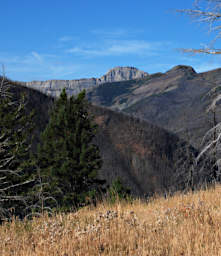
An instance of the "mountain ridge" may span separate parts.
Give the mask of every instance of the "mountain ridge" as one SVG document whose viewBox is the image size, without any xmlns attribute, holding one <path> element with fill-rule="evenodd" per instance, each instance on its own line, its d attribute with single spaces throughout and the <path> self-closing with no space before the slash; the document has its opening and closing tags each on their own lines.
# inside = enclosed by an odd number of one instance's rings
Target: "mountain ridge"
<svg viewBox="0 0 221 256">
<path fill-rule="evenodd" d="M 91 91 L 98 86 L 110 83 L 144 79 L 150 80 L 154 77 L 164 75 L 173 76 L 176 72 L 176 74 L 185 75 L 190 77 L 198 74 L 191 66 L 181 65 L 177 65 L 170 69 L 164 73 L 159 72 L 157 73 L 150 74 L 144 71 L 140 70 L 135 67 L 125 66 L 126 67 L 118 66 L 111 69 L 104 75 L 99 78 L 87 78 L 68 80 L 58 80 L 54 79 L 42 81 L 23 82 L 17 81 L 24 86 L 38 90 L 43 93 L 50 96 L 57 97 L 59 96 L 63 88 L 65 88 L 68 95 L 75 95 L 84 89 Z"/>
<path fill-rule="evenodd" d="M 100 85 L 88 91 L 88 98 L 93 104 L 107 107 L 116 111 L 122 111 L 140 118 L 156 125 L 176 134 L 185 140 L 187 140 L 195 147 L 199 149 L 201 144 L 202 139 L 205 134 L 212 126 L 212 122 L 213 118 L 211 113 L 207 111 L 214 103 L 221 104 L 218 96 L 221 90 L 220 84 L 221 82 L 221 69 L 212 70 L 207 72 L 197 73 L 192 67 L 183 65 L 178 65 L 164 73 L 151 74 L 142 79 L 131 81 L 110 83 Z M 221 105 L 216 108 L 216 114 L 217 122 L 221 120 Z"/>
<path fill-rule="evenodd" d="M 78 94 L 81 90 L 86 89 L 92 88 L 101 84 L 109 82 L 124 81 L 143 78 L 149 74 L 145 72 L 138 69 L 134 67 L 128 67 L 130 66 L 122 67 L 118 66 L 116 67 L 111 69 L 104 75 L 99 78 L 85 78 L 73 80 L 55 80 L 37 81 L 25 82 L 21 82 L 21 84 L 27 87 L 35 89 L 40 91 L 48 95 L 55 97 L 59 96 L 60 93 L 63 88 L 66 88 L 66 91 L 68 95 Z"/>
<path fill-rule="evenodd" d="M 190 144 L 199 149 L 201 144 L 202 139 L 205 134 L 212 126 L 213 114 L 207 111 L 216 104 L 221 105 L 219 95 L 221 91 L 220 82 L 221 84 L 221 68 L 205 72 L 198 73 L 190 66 L 182 65 L 178 65 L 163 73 L 146 74 L 141 74 L 142 78 L 138 78 L 131 80 L 124 80 L 132 76 L 122 77 L 123 81 L 113 82 L 113 79 L 118 71 L 120 72 L 121 67 L 117 67 L 105 75 L 107 79 L 99 80 L 100 84 L 96 84 L 96 79 L 92 77 L 93 86 L 84 84 L 83 86 L 77 85 L 74 89 L 66 87 L 67 94 L 71 95 L 77 93 L 86 88 L 87 92 L 87 97 L 89 101 L 96 105 L 107 107 L 115 111 L 122 111 L 140 118 L 156 125 L 176 134 L 184 140 L 188 140 Z M 217 107 L 217 121 L 221 121 L 221 106 Z M 60 92 L 64 87 L 62 84 L 57 92 Z M 136 68 L 127 67 L 136 73 Z M 52 88 L 48 88 L 52 93 L 57 94 Z M 88 80 L 82 79 L 86 84 Z M 112 81 L 112 82 L 103 82 L 105 81 Z"/>
<path fill-rule="evenodd" d="M 94 142 L 99 147 L 101 156 L 104 164 L 99 172 L 99 177 L 106 180 L 109 185 L 117 178 L 120 177 L 124 185 L 130 188 L 133 195 L 141 197 L 153 195 L 155 193 L 162 193 L 175 191 L 184 189 L 188 183 L 188 174 L 191 163 L 189 160 L 189 155 L 196 155 L 198 151 L 177 136 L 163 129 L 145 121 L 122 112 L 116 112 L 110 109 L 89 104 L 89 112 L 94 118 L 94 120 L 98 125 L 97 133 Z M 27 112 L 34 111 L 35 115 L 33 119 L 33 140 L 32 149 L 34 153 L 40 138 L 40 134 L 44 129 L 49 120 L 49 113 L 55 99 L 31 88 L 24 87 L 12 82 L 11 90 L 16 99 L 25 93 L 26 97 L 26 106 Z M 201 168 L 199 177 L 197 171 L 194 175 L 194 183 L 196 184 L 209 177 L 208 168 Z"/>
</svg>

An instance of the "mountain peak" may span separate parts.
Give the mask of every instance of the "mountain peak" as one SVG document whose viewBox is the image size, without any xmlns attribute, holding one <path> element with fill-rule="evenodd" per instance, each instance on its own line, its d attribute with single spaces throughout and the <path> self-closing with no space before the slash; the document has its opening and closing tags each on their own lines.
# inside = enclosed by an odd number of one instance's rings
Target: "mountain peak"
<svg viewBox="0 0 221 256">
<path fill-rule="evenodd" d="M 84 89 L 90 89 L 103 83 L 123 81 L 142 78 L 148 75 L 149 74 L 145 72 L 137 69 L 138 68 L 132 67 L 122 67 L 118 66 L 110 70 L 103 76 L 99 78 L 80 79 L 76 80 L 57 80 L 37 81 L 27 82 L 23 83 L 25 86 L 33 88 L 42 92 L 48 95 L 55 96 L 59 96 L 63 88 L 66 88 L 66 91 L 68 95 L 78 94 L 78 93 Z"/>
<path fill-rule="evenodd" d="M 196 72 L 193 68 L 193 67 L 186 65 L 178 65 L 174 67 L 165 73 L 177 72 L 181 72 L 179 71 L 186 73 L 193 74 L 191 75 L 196 74 Z"/>
<path fill-rule="evenodd" d="M 119 81 L 130 80 L 140 78 L 142 78 L 148 75 L 149 74 L 134 67 L 125 66 L 127 67 L 125 67 L 117 66 L 117 67 L 110 69 L 105 75 L 100 78 L 100 80 L 102 83 L 107 82 L 114 82 Z"/>
</svg>

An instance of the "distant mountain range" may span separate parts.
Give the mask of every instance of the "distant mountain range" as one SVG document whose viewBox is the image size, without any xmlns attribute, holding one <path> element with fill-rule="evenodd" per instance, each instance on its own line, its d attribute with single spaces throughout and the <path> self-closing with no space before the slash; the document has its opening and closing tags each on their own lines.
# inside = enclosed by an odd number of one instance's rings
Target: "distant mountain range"
<svg viewBox="0 0 221 256">
<path fill-rule="evenodd" d="M 175 191 L 179 189 L 183 189 L 188 182 L 191 163 L 189 156 L 197 155 L 197 150 L 175 135 L 163 129 L 149 123 L 130 116 L 124 113 L 121 113 L 98 106 L 90 105 L 89 111 L 93 114 L 95 122 L 98 124 L 98 131 L 94 141 L 99 147 L 103 161 L 103 166 L 99 173 L 99 177 L 104 178 L 108 185 L 119 176 L 124 184 L 131 189 L 133 195 L 137 196 L 152 195 L 156 192 L 162 193 L 170 191 Z M 34 110 L 35 116 L 33 120 L 35 129 L 32 149 L 34 152 L 39 141 L 40 133 L 45 127 L 49 119 L 49 111 L 55 99 L 35 90 L 15 84 L 11 87 L 16 98 L 25 93 L 27 101 L 26 107 L 28 111 Z M 194 182 L 196 183 L 201 179 L 206 179 L 209 170 L 201 167 L 200 176 L 194 176 Z"/>
<path fill-rule="evenodd" d="M 176 134 L 199 149 L 203 136 L 208 129 L 212 127 L 212 113 L 207 111 L 215 102 L 219 104 L 220 100 L 217 96 L 221 88 L 221 69 L 218 69 L 202 73 L 196 73 L 192 67 L 183 65 L 178 65 L 164 73 L 149 74 L 132 67 L 116 67 L 100 78 L 96 78 L 75 80 L 52 80 L 39 82 L 35 81 L 23 84 L 26 86 L 39 90 L 47 95 L 58 96 L 63 88 L 66 88 L 68 95 L 79 93 L 83 89 L 87 90 L 88 99 L 95 105 L 104 106 L 116 111 L 122 111 L 140 118 L 158 126 L 162 127 Z M 217 107 L 217 121 L 221 120 L 221 108 Z"/>
<path fill-rule="evenodd" d="M 221 121 L 220 95 L 221 87 L 221 69 L 217 69 L 212 71 L 201 73 L 196 73 L 192 67 L 179 65 L 164 73 L 158 73 L 147 76 L 141 79 L 122 82 L 108 83 L 100 85 L 88 91 L 88 98 L 94 104 L 104 106 L 114 110 L 121 111 L 128 113 L 166 129 L 176 134 L 199 149 L 203 137 L 208 130 L 213 126 L 213 114 L 210 110 L 216 102 L 216 117 L 217 121 Z"/>
<path fill-rule="evenodd" d="M 101 78 L 97 78 L 65 81 L 61 80 L 52 80 L 44 82 L 12 83 L 17 95 L 19 91 L 27 93 L 29 99 L 27 109 L 35 109 L 36 115 L 35 122 L 36 126 L 34 148 L 39 139 L 39 135 L 48 121 L 48 111 L 54 99 L 46 95 L 58 96 L 64 86 L 70 95 L 75 94 L 85 88 L 87 92 L 87 97 L 92 104 L 90 110 L 94 116 L 99 128 L 95 141 L 99 146 L 104 163 L 99 175 L 107 180 L 109 184 L 117 177 L 121 177 L 124 183 L 130 187 L 135 195 L 141 195 L 183 188 L 188 178 L 188 173 L 191 163 L 189 156 L 197 155 L 201 141 L 205 133 L 213 124 L 213 114 L 208 110 L 217 104 L 216 115 L 217 121 L 221 121 L 220 95 L 221 87 L 221 69 L 197 74 L 191 66 L 179 65 L 164 73 L 149 74 L 132 67 L 118 67 L 111 70 Z M 195 182 L 206 177 L 211 168 L 201 168 L 201 173 L 195 178 Z"/>
<path fill-rule="evenodd" d="M 137 68 L 131 67 L 115 67 L 107 72 L 106 74 L 99 78 L 82 79 L 76 80 L 54 80 L 40 81 L 24 82 L 22 83 L 23 85 L 40 91 L 48 95 L 53 96 L 59 96 L 63 88 L 66 88 L 66 92 L 70 95 L 77 94 L 84 89 L 87 89 L 92 88 L 101 84 L 109 82 L 124 81 L 141 78 L 143 78 L 148 75 L 146 72 L 138 70 Z"/>
</svg>

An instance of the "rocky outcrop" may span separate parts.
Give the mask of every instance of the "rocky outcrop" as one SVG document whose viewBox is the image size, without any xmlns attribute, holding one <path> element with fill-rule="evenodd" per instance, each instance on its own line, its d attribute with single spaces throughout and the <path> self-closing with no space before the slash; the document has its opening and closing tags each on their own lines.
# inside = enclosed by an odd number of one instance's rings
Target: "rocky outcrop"
<svg viewBox="0 0 221 256">
<path fill-rule="evenodd" d="M 86 89 L 92 88 L 98 85 L 109 82 L 125 81 L 127 80 L 143 78 L 149 74 L 136 68 L 132 67 L 116 67 L 108 71 L 105 75 L 100 78 L 95 78 L 75 80 L 57 80 L 37 81 L 27 82 L 23 83 L 24 86 L 38 90 L 45 94 L 50 95 L 55 97 L 59 95 L 63 88 L 66 88 L 66 91 L 68 95 L 78 94 L 78 93 L 84 89 L 88 90 Z"/>
<path fill-rule="evenodd" d="M 166 72 L 166 74 L 175 73 L 180 73 L 178 72 L 183 73 L 189 75 L 193 75 L 197 74 L 195 70 L 194 71 L 193 67 L 184 65 L 178 65 L 174 67 L 173 68 Z"/>
<path fill-rule="evenodd" d="M 123 81 L 127 80 L 138 79 L 143 78 L 149 74 L 145 72 L 133 67 L 116 67 L 108 71 L 108 73 L 101 77 L 99 80 L 100 83 L 112 82 Z"/>
</svg>

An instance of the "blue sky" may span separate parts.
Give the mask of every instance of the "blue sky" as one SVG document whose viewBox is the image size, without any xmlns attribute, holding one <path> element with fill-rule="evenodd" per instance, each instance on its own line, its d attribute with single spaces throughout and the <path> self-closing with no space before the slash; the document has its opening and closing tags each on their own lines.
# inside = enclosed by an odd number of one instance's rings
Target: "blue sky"
<svg viewBox="0 0 221 256">
<path fill-rule="evenodd" d="M 208 28 L 192 21 L 189 17 L 175 13 L 176 9 L 192 8 L 194 0 L 177 1 L 173 0 L 166 1 L 162 0 L 115 0 L 109 1 L 101 0 L 6 0 L 1 2 L 1 9 L 0 64 L 4 64 L 6 75 L 12 79 L 24 81 L 55 79 L 73 79 L 93 77 L 99 77 L 115 66 L 134 66 L 149 73 L 164 72 L 176 65 L 180 64 L 191 65 L 199 72 L 201 72 L 220 67 L 220 57 L 196 55 L 192 56 L 179 52 L 177 48 L 198 48 L 210 41 L 211 37 L 208 33 Z"/>
</svg>

